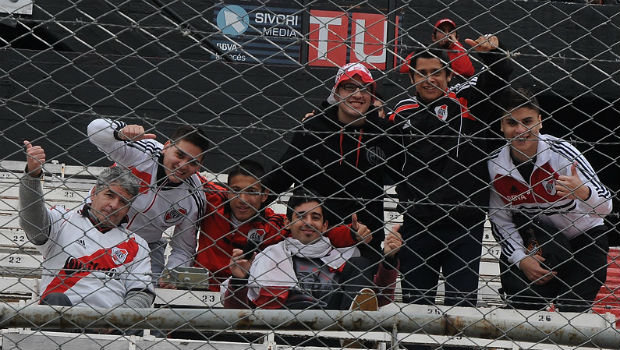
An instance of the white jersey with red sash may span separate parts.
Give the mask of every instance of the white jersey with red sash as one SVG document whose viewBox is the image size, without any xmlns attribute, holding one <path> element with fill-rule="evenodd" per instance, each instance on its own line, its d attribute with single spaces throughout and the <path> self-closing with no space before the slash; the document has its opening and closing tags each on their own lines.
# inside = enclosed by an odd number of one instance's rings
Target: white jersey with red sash
<svg viewBox="0 0 620 350">
<path fill-rule="evenodd" d="M 66 211 L 61 206 L 48 210 L 50 218 L 49 238 L 45 244 L 37 247 L 43 255 L 41 287 L 41 299 L 51 293 L 64 293 L 74 305 L 84 304 L 93 307 L 113 307 L 123 304 L 126 293 L 131 290 L 148 290 L 153 293 L 150 274 L 151 270 L 148 245 L 143 239 L 122 228 L 115 228 L 105 232 L 99 231 L 81 211 Z"/>
<path fill-rule="evenodd" d="M 513 214 L 518 212 L 530 217 L 535 216 L 558 228 L 569 240 L 593 228 L 604 224 L 603 217 L 612 211 L 612 193 L 600 181 L 595 171 L 580 151 L 566 141 L 549 135 L 540 134 L 533 170 L 529 179 L 524 179 L 511 158 L 509 144 L 490 156 L 488 166 L 492 183 L 489 217 L 495 237 L 501 245 L 503 253 L 511 263 L 517 263 L 527 255 L 523 241 L 513 220 Z M 590 196 L 584 201 L 561 196 L 556 193 L 556 182 L 559 175 L 571 175 L 571 167 L 575 162 L 577 173 L 584 185 L 590 188 Z"/>
<path fill-rule="evenodd" d="M 168 258 L 167 268 L 171 269 L 180 266 L 190 266 L 193 261 L 197 245 L 196 238 L 200 221 L 205 213 L 206 199 L 202 185 L 205 180 L 197 173 L 180 183 L 171 183 L 163 172 L 163 153 L 164 145 L 154 140 L 147 139 L 134 142 L 123 141 L 117 138 L 118 132 L 127 125 L 123 122 L 106 119 L 96 119 L 89 124 L 88 131 L 90 141 L 116 163 L 131 169 L 133 174 L 141 180 L 140 195 L 135 198 L 128 214 L 129 220 L 126 227 L 150 243 L 158 242 L 162 237 L 164 231 L 171 227 L 176 227 L 170 241 L 171 252 Z"/>
</svg>

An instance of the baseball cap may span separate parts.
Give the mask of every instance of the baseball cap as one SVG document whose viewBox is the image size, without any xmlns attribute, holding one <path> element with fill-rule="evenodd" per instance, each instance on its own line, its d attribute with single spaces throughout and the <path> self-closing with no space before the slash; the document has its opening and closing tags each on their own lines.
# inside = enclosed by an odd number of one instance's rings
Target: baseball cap
<svg viewBox="0 0 620 350">
<path fill-rule="evenodd" d="M 449 24 L 455 29 L 457 28 L 456 23 L 452 20 L 449 18 L 444 18 L 437 21 L 434 26 L 434 32 L 436 32 L 438 28 L 444 24 Z"/>
<path fill-rule="evenodd" d="M 371 73 L 363 64 L 359 63 L 348 63 L 339 69 L 337 74 L 335 78 L 335 82 L 327 101 L 330 104 L 334 104 L 338 102 L 335 97 L 336 93 L 336 90 L 340 84 L 344 81 L 351 80 L 355 75 L 359 76 L 364 84 L 372 84 L 373 92 L 376 88 L 376 83 L 373 78 Z"/>
</svg>

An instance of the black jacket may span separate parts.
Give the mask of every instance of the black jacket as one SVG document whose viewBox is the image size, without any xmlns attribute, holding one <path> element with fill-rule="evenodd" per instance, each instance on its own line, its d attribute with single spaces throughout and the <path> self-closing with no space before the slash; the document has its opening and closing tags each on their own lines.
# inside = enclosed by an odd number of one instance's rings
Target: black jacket
<svg viewBox="0 0 620 350">
<path fill-rule="evenodd" d="M 407 180 L 405 184 L 397 187 L 399 199 L 407 209 L 406 222 L 439 227 L 470 227 L 483 221 L 489 197 L 489 177 L 486 162 L 487 151 L 486 142 L 488 126 L 501 117 L 499 110 L 491 101 L 492 94 L 500 92 L 506 86 L 512 67 L 507 57 L 495 50 L 480 55 L 489 68 L 465 83 L 452 87 L 449 93 L 430 103 L 426 104 L 414 97 L 399 102 L 388 119 L 401 131 L 403 145 L 407 150 L 406 162 L 392 166 L 400 167 Z"/>
<path fill-rule="evenodd" d="M 337 114 L 338 106 L 325 105 L 327 109 L 303 122 L 301 126 L 291 131 L 289 146 L 278 164 L 268 175 L 263 183 L 274 193 L 286 192 L 292 184 L 309 189 L 325 199 L 323 208 L 331 226 L 350 222 L 351 215 L 357 211 L 363 209 L 358 215 L 358 220 L 367 225 L 373 232 L 373 246 L 377 246 L 383 239 L 383 202 L 385 177 L 389 170 L 385 159 L 397 153 L 402 153 L 402 147 L 399 139 L 394 139 L 385 134 L 385 130 L 393 125 L 378 116 L 375 111 L 368 112 L 363 127 L 346 126 L 338 121 Z"/>
</svg>

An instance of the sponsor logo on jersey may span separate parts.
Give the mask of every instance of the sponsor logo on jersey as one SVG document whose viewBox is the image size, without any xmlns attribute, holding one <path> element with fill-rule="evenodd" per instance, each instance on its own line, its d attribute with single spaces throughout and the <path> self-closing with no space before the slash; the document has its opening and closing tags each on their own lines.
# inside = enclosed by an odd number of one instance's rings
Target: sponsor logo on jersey
<svg viewBox="0 0 620 350">
<path fill-rule="evenodd" d="M 109 271 L 110 267 L 99 264 L 101 263 L 91 261 L 87 262 L 81 262 L 77 257 L 69 256 L 65 262 L 63 269 L 68 276 L 80 271 Z"/>
<path fill-rule="evenodd" d="M 521 194 L 513 195 L 509 195 L 506 197 L 509 202 L 522 201 L 523 201 L 527 200 L 526 194 L 522 193 Z"/>
<path fill-rule="evenodd" d="M 549 178 L 551 179 L 544 180 L 542 183 L 542 185 L 545 190 L 548 194 L 553 196 L 556 195 L 557 191 L 556 186 L 556 180 L 553 178 Z"/>
<path fill-rule="evenodd" d="M 176 205 L 172 207 L 165 213 L 164 220 L 165 222 L 170 224 L 176 222 L 180 220 L 187 215 L 187 210 Z"/>
<path fill-rule="evenodd" d="M 384 150 L 380 147 L 378 146 L 375 146 L 367 148 L 366 157 L 367 161 L 372 165 L 382 164 L 386 157 Z"/>
<path fill-rule="evenodd" d="M 125 261 L 128 255 L 128 251 L 126 249 L 122 249 L 117 247 L 112 247 L 111 252 L 112 259 L 115 264 L 118 265 L 122 265 Z"/>
<path fill-rule="evenodd" d="M 445 104 L 434 108 L 437 117 L 441 120 L 445 122 L 448 116 L 448 106 Z"/>
</svg>

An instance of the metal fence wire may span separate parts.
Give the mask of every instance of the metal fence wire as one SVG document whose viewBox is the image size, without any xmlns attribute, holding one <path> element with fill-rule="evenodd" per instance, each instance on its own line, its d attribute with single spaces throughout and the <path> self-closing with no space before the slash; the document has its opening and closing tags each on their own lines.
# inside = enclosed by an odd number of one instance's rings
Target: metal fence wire
<svg viewBox="0 0 620 350">
<path fill-rule="evenodd" d="M 620 342 L 620 236 L 618 232 L 619 150 L 619 10 L 617 1 L 362 0 L 78 1 L 0 0 L 0 120 L 0 309 L 3 349 L 63 348 L 150 349 L 344 348 L 409 349 L 617 349 Z"/>
</svg>

